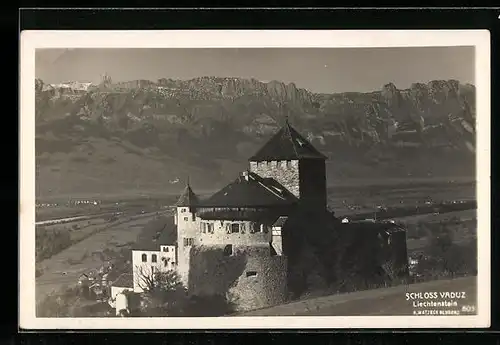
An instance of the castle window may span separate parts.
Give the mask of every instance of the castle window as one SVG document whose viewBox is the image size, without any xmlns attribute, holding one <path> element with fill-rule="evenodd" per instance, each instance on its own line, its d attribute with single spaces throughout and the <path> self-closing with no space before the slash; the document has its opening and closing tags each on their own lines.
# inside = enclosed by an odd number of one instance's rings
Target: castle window
<svg viewBox="0 0 500 345">
<path fill-rule="evenodd" d="M 233 254 L 233 250 L 232 245 L 226 245 L 223 252 L 224 256 L 231 256 Z"/>
<path fill-rule="evenodd" d="M 155 263 L 157 262 L 157 255 L 156 254 L 152 254 L 152 262 Z"/>
<path fill-rule="evenodd" d="M 183 241 L 183 243 L 185 247 L 188 246 L 192 246 L 194 241 L 193 238 L 184 238 Z"/>
<path fill-rule="evenodd" d="M 286 162 L 286 166 L 288 169 L 291 165 L 291 161 L 287 160 Z"/>
<path fill-rule="evenodd" d="M 181 213 L 185 213 L 186 211 L 186 209 L 182 208 L 181 211 Z"/>
<path fill-rule="evenodd" d="M 184 221 L 188 221 L 189 218 L 188 217 L 184 217 Z"/>
<path fill-rule="evenodd" d="M 202 233 L 206 233 L 206 223 L 200 223 L 201 231 Z"/>
<path fill-rule="evenodd" d="M 248 277 L 257 276 L 257 272 L 255 271 L 247 271 L 246 273 L 246 277 Z"/>
<path fill-rule="evenodd" d="M 244 234 L 246 230 L 246 226 L 243 222 L 241 225 L 240 223 L 240 231 L 243 235 Z"/>
<path fill-rule="evenodd" d="M 258 223 L 252 223 L 250 230 L 250 233 L 255 233 L 260 231 L 260 224 Z"/>
<path fill-rule="evenodd" d="M 232 223 L 231 226 L 231 233 L 238 233 L 240 229 L 240 224 L 238 223 Z"/>
<path fill-rule="evenodd" d="M 163 263 L 164 261 L 164 267 L 167 267 L 168 263 L 168 260 L 164 260 Z"/>
<path fill-rule="evenodd" d="M 142 254 L 141 257 L 142 262 L 147 262 L 147 255 L 146 254 Z"/>
<path fill-rule="evenodd" d="M 206 224 L 207 226 L 207 232 L 211 234 L 215 233 L 214 232 L 214 224 L 212 223 L 208 223 Z"/>
</svg>

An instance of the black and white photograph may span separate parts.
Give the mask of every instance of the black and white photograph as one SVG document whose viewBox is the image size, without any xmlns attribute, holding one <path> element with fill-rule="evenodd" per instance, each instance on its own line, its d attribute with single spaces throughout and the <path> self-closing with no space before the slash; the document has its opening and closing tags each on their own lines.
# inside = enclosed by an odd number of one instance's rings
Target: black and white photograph
<svg viewBox="0 0 500 345">
<path fill-rule="evenodd" d="M 474 30 L 462 32 L 415 31 L 254 32 L 222 32 L 105 33 L 26 33 L 21 51 L 21 162 L 20 293 L 21 323 L 34 328 L 183 328 L 390 327 L 485 327 L 489 321 L 489 33 Z"/>
</svg>

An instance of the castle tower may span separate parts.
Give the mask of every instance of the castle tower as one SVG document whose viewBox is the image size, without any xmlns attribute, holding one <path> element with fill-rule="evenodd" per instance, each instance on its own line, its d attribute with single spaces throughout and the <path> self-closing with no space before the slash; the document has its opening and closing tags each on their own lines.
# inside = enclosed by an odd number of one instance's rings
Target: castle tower
<svg viewBox="0 0 500 345">
<path fill-rule="evenodd" d="M 300 200 L 300 205 L 309 209 L 316 210 L 325 210 L 327 206 L 326 179 L 326 162 L 327 157 L 322 154 L 307 140 L 290 125 L 287 118 L 284 126 L 253 156 L 249 158 L 250 166 L 250 171 L 255 173 L 265 178 L 269 177 L 274 179 L 284 186 Z"/>
<path fill-rule="evenodd" d="M 198 198 L 191 188 L 188 180 L 185 188 L 176 204 L 176 212 L 174 216 L 174 220 L 177 227 L 177 270 L 185 286 L 188 287 L 188 279 L 190 263 L 190 252 L 191 248 L 195 243 L 197 236 L 196 208 L 199 202 Z"/>
</svg>

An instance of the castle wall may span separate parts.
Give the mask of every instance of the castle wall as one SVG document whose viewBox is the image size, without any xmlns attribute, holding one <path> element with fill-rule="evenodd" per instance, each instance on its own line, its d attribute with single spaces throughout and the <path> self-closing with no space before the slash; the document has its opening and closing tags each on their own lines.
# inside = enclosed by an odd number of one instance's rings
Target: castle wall
<svg viewBox="0 0 500 345">
<path fill-rule="evenodd" d="M 305 160 L 301 161 L 299 167 L 300 195 L 301 204 L 319 210 L 325 210 L 327 205 L 326 166 L 325 161 L 317 159 L 313 160 Z"/>
<path fill-rule="evenodd" d="M 220 220 L 208 221 L 203 220 L 200 222 L 213 224 L 213 231 L 203 233 L 199 223 L 198 240 L 200 245 L 223 245 L 227 244 L 238 245 L 268 244 L 271 240 L 271 231 L 264 226 L 264 229 L 259 223 L 258 225 L 259 231 L 252 233 L 253 223 L 248 221 L 218 221 Z M 237 223 L 241 225 L 239 233 L 228 233 L 226 226 L 233 223 Z"/>
<path fill-rule="evenodd" d="M 188 280 L 190 263 L 189 262 L 190 256 L 189 254 L 191 246 L 197 243 L 197 239 L 199 234 L 199 220 L 189 207 L 177 207 L 177 214 L 177 271 L 179 274 L 184 285 L 188 287 Z"/>
<path fill-rule="evenodd" d="M 290 191 L 294 195 L 299 199 L 300 193 L 299 160 L 292 160 L 290 161 L 276 161 L 250 162 L 250 171 L 257 174 L 262 177 L 267 178 L 273 178 Z"/>
<path fill-rule="evenodd" d="M 286 282 L 287 260 L 286 256 L 271 256 L 269 246 L 233 246 L 233 255 L 227 256 L 224 252 L 224 246 L 219 245 L 193 247 L 191 254 L 191 266 L 189 292 L 193 295 L 203 296 L 218 295 L 225 295 L 233 306 L 236 311 L 256 309 L 284 303 L 287 296 Z"/>
</svg>

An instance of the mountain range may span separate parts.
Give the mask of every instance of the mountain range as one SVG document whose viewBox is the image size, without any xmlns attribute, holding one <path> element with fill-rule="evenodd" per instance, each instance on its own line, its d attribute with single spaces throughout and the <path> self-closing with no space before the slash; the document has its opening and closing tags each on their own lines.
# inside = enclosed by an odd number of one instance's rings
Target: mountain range
<svg viewBox="0 0 500 345">
<path fill-rule="evenodd" d="M 187 80 L 160 79 L 156 81 L 142 80 L 115 83 L 108 75 L 98 84 L 75 82 L 48 84 L 39 79 L 35 80 L 37 197 L 91 193 L 179 192 L 188 175 L 192 184 L 200 190 L 213 190 L 231 181 L 239 171 L 245 169 L 246 161 L 283 123 L 285 118 L 328 157 L 328 183 L 335 184 L 350 179 L 381 180 L 395 178 L 473 177 L 475 172 L 475 86 L 452 80 L 436 80 L 425 84 L 417 82 L 407 89 L 398 89 L 392 82 L 382 86 L 380 90 L 366 93 L 314 93 L 290 83 L 276 81 L 262 82 L 254 79 L 203 77 Z"/>
</svg>

